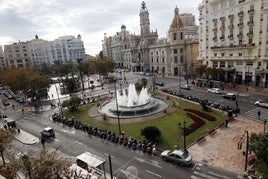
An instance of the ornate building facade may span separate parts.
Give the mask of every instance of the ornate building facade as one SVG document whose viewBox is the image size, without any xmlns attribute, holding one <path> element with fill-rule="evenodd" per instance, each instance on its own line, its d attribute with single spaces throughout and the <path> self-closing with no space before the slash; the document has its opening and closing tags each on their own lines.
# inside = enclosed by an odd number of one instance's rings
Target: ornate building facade
<svg viewBox="0 0 268 179">
<path fill-rule="evenodd" d="M 112 59 L 116 62 L 118 67 L 124 68 L 136 72 L 140 71 L 145 72 L 152 72 L 164 76 L 172 75 L 173 76 L 192 74 L 195 61 L 194 56 L 193 48 L 196 48 L 196 44 L 198 44 L 198 40 L 185 38 L 183 24 L 179 14 L 179 9 L 176 7 L 174 11 L 174 17 L 168 30 L 168 38 L 158 38 L 158 32 L 150 30 L 150 23 L 149 12 L 144 2 L 142 2 L 139 16 L 140 18 L 140 35 L 131 34 L 126 30 L 126 26 L 122 25 L 121 28 L 121 32 L 112 37 L 108 37 L 105 35 L 103 42 L 103 52 L 105 56 Z M 112 55 L 117 53 L 117 56 Z"/>
<path fill-rule="evenodd" d="M 268 88 L 268 4 L 267 0 L 203 0 L 199 7 L 200 16 L 199 19 L 200 24 L 199 33 L 199 56 L 198 60 L 200 64 L 206 65 L 209 67 L 221 68 L 225 70 L 225 78 L 227 82 L 232 82 L 238 84 L 243 84 Z"/>
</svg>

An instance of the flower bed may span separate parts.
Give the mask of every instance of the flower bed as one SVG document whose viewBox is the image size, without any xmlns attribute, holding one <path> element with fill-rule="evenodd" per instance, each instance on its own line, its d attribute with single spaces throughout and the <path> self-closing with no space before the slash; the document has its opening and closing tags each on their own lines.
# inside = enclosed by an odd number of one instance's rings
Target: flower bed
<svg viewBox="0 0 268 179">
<path fill-rule="evenodd" d="M 205 121 L 197 116 L 191 113 L 186 113 L 190 118 L 194 120 L 194 124 L 193 122 L 189 127 L 185 129 L 185 135 L 188 135 L 199 128 L 205 124 Z"/>
<path fill-rule="evenodd" d="M 207 113 L 202 112 L 194 109 L 184 109 L 185 111 L 193 113 L 201 117 L 210 121 L 216 121 L 217 119 L 213 116 Z"/>
</svg>

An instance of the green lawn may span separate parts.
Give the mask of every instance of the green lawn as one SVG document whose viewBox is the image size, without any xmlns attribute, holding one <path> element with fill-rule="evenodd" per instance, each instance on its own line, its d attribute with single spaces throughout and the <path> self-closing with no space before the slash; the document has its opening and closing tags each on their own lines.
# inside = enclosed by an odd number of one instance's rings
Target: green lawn
<svg viewBox="0 0 268 179">
<path fill-rule="evenodd" d="M 187 121 L 186 126 L 189 126 L 193 121 L 192 119 L 186 116 L 186 112 L 182 109 L 189 108 L 202 110 L 200 105 L 195 104 L 182 100 L 176 99 L 179 105 L 175 111 L 163 117 L 153 120 L 143 122 L 128 124 L 121 124 L 121 131 L 124 131 L 126 136 L 130 136 L 139 140 L 144 140 L 143 136 L 140 135 L 140 131 L 147 126 L 155 126 L 161 130 L 162 136 L 160 142 L 157 144 L 159 148 L 163 150 L 166 149 L 174 149 L 179 143 L 179 147 L 183 149 L 183 136 L 181 135 L 182 129 L 179 129 L 178 123 L 184 124 L 182 122 Z M 69 111 L 64 110 L 64 115 L 68 118 L 73 117 L 77 120 L 79 120 L 84 123 L 107 129 L 114 132 L 118 133 L 118 124 L 110 124 L 103 122 L 94 120 L 88 116 L 88 111 L 92 106 L 97 104 L 90 104 L 79 107 L 78 111 L 70 113 Z M 216 127 L 227 119 L 227 115 L 221 112 L 213 110 L 210 114 L 214 115 L 217 119 L 217 121 L 211 121 L 205 120 L 206 124 L 194 132 L 187 136 L 187 146 L 193 143 L 198 138 L 203 135 L 205 135 L 212 129 Z M 173 98 L 169 100 L 174 100 Z"/>
</svg>

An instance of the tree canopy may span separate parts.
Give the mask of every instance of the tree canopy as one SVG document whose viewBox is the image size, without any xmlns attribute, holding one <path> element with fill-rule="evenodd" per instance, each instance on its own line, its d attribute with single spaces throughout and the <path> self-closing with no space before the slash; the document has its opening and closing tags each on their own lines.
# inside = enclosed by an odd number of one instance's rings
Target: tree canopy
<svg viewBox="0 0 268 179">
<path fill-rule="evenodd" d="M 26 96 L 30 95 L 26 92 L 32 91 L 31 92 L 30 94 L 33 94 L 33 92 L 39 91 L 41 89 L 45 89 L 49 88 L 50 84 L 50 80 L 48 76 L 42 75 L 30 69 L 10 68 L 5 68 L 0 74 L 0 79 L 2 83 L 3 84 L 7 86 L 13 91 L 18 92 L 18 91 L 22 91 L 25 96 Z"/>
</svg>

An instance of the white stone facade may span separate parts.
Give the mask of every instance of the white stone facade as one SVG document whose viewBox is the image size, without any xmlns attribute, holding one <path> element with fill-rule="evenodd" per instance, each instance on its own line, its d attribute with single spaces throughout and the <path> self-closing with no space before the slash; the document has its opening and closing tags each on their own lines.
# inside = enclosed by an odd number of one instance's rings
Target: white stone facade
<svg viewBox="0 0 268 179">
<path fill-rule="evenodd" d="M 209 67 L 221 68 L 225 70 L 225 78 L 227 82 L 232 82 L 238 84 L 244 84 L 261 87 L 268 87 L 268 0 L 203 0 L 199 7 L 200 14 L 199 19 L 200 24 L 199 29 L 199 63 L 206 65 Z"/>
<path fill-rule="evenodd" d="M 77 38 L 73 36 L 64 36 L 54 40 L 55 41 L 48 41 L 41 39 L 40 40 L 36 34 L 35 39 L 25 42 L 14 43 L 10 45 L 4 45 L 4 54 L 6 61 L 8 67 L 19 67 L 17 68 L 35 67 L 44 64 L 44 63 L 49 64 L 53 64 L 55 60 L 60 60 L 64 63 L 71 61 L 76 61 L 76 59 L 81 59 L 86 60 L 85 51 L 84 45 L 80 35 L 77 36 Z M 2 68 L 3 66 L 1 62 Z"/>
<path fill-rule="evenodd" d="M 176 76 L 190 74 L 193 72 L 192 66 L 194 60 L 191 52 L 192 44 L 199 42 L 192 39 L 185 39 L 183 24 L 180 18 L 179 10 L 176 6 L 174 13 L 174 17 L 168 30 L 168 34 L 167 38 L 158 38 L 157 31 L 150 31 L 150 25 L 149 12 L 144 2 L 142 2 L 139 17 L 140 15 L 140 35 L 130 34 L 126 29 L 121 27 L 121 32 L 117 33 L 116 36 L 108 37 L 105 35 L 103 43 L 103 51 L 106 56 L 117 62 L 117 66 L 122 68 L 122 67 L 135 72 L 152 72 L 162 76 L 170 76 L 168 75 Z M 117 53 L 117 56 L 113 55 Z"/>
</svg>

